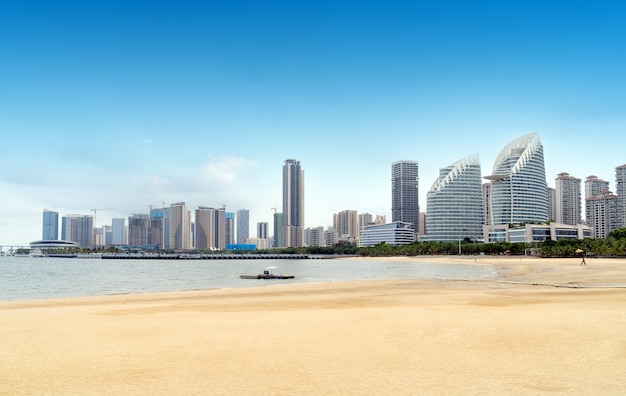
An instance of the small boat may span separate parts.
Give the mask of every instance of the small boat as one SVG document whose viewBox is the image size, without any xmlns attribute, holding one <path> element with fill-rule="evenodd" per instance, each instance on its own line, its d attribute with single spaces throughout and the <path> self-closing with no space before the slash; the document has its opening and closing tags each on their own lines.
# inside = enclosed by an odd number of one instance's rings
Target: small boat
<svg viewBox="0 0 626 396">
<path fill-rule="evenodd" d="M 263 274 L 251 275 L 240 275 L 241 280 L 242 279 L 292 279 L 296 276 L 293 275 L 289 275 L 275 274 L 270 270 L 275 269 L 278 267 L 270 266 L 269 268 L 268 266 L 264 272 L 263 270 Z"/>
<path fill-rule="evenodd" d="M 259 274 L 257 275 L 240 275 L 241 280 L 242 279 L 292 279 L 296 276 L 292 275 L 270 274 Z"/>
</svg>

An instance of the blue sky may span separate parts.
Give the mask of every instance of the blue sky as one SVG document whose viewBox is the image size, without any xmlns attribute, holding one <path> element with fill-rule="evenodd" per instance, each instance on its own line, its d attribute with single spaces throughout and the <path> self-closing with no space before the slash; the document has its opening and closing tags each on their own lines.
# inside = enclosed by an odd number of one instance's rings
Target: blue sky
<svg viewBox="0 0 626 396">
<path fill-rule="evenodd" d="M 536 1 L 503 2 L 341 1 L 290 2 L 286 1 L 75 1 L 42 2 L 24 1 L 0 6 L 0 129 L 2 138 L 0 164 L 0 244 L 24 244 L 40 238 L 43 208 L 66 213 L 91 214 L 97 209 L 97 225 L 110 224 L 110 218 L 148 212 L 148 207 L 185 201 L 190 208 L 227 205 L 227 211 L 250 209 L 251 231 L 259 221 L 271 221 L 272 207 L 281 207 L 282 164 L 288 157 L 300 160 L 305 173 L 305 226 L 331 226 L 333 213 L 348 209 L 390 216 L 390 163 L 403 159 L 420 161 L 421 210 L 426 208 L 426 195 L 440 168 L 479 152 L 484 176 L 490 173 L 498 152 L 509 142 L 526 133 L 538 132 L 544 145 L 548 185 L 562 171 L 583 179 L 593 174 L 614 184 L 614 168 L 626 162 L 626 52 L 626 8 L 618 2 Z"/>
</svg>

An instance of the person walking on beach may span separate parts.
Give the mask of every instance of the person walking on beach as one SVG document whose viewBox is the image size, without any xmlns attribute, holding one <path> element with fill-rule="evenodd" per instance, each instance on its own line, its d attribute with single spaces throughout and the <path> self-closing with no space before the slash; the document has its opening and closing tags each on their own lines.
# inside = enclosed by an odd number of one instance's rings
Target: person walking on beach
<svg viewBox="0 0 626 396">
<path fill-rule="evenodd" d="M 584 265 L 586 266 L 585 256 L 585 252 L 581 249 L 577 249 L 576 252 L 577 253 L 581 255 L 582 260 L 580 264 L 581 266 Z"/>
</svg>

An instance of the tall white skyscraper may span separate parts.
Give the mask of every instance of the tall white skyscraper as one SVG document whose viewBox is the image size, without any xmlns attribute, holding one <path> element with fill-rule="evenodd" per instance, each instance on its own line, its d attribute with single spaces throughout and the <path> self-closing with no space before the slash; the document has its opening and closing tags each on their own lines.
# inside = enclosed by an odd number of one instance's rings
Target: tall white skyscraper
<svg viewBox="0 0 626 396">
<path fill-rule="evenodd" d="M 514 140 L 503 148 L 494 163 L 492 175 L 485 177 L 491 181 L 490 224 L 494 225 L 526 223 L 531 222 L 544 222 L 548 220 L 548 196 L 543 151 L 543 146 L 537 133 L 532 133 Z"/>
<path fill-rule="evenodd" d="M 482 199 L 483 191 L 481 175 L 481 168 L 478 154 L 461 159 L 446 168 L 441 168 L 439 176 L 435 181 L 427 194 L 426 229 L 426 236 L 429 241 L 455 241 L 467 238 L 473 241 L 481 240 L 483 232 L 482 227 L 483 218 L 482 209 Z"/>
<path fill-rule="evenodd" d="M 300 161 L 293 159 L 288 159 L 284 161 L 283 172 L 283 243 L 285 247 L 298 247 L 303 246 L 304 214 L 304 172 L 301 168 Z"/>
<path fill-rule="evenodd" d="M 581 179 L 571 176 L 565 172 L 561 172 L 555 180 L 556 200 L 556 222 L 569 225 L 576 225 L 581 223 Z"/>
<path fill-rule="evenodd" d="M 417 161 L 412 161 L 403 160 L 392 163 L 392 176 L 391 180 L 392 186 L 392 222 L 400 221 L 412 224 L 417 236 L 419 233 L 419 169 Z"/>
</svg>

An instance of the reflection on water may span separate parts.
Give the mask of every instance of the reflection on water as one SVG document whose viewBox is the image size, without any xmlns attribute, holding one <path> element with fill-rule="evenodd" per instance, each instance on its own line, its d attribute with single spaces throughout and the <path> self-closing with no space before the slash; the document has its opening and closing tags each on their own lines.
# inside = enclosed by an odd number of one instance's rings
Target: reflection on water
<svg viewBox="0 0 626 396">
<path fill-rule="evenodd" d="M 0 300 L 24 300 L 101 295 L 160 292 L 225 288 L 257 287 L 267 285 L 314 283 L 357 280 L 419 278 L 454 279 L 476 279 L 496 276 L 496 272 L 491 268 L 473 265 L 414 263 L 409 261 L 349 259 L 270 260 L 111 260 L 68 258 L 0 257 Z M 295 275 L 294 279 L 282 280 L 240 279 L 239 274 L 258 274 L 270 266 L 277 266 L 272 272 Z"/>
</svg>

